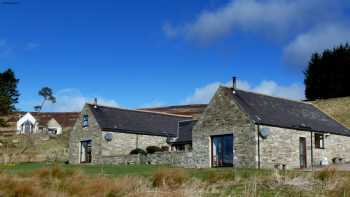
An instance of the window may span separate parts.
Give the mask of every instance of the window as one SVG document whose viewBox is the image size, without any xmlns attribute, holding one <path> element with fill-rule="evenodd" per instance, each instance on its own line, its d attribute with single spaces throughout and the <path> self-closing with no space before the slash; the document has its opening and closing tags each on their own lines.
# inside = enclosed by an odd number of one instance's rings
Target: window
<svg viewBox="0 0 350 197">
<path fill-rule="evenodd" d="M 324 136 L 323 134 L 319 134 L 315 133 L 315 148 L 324 149 Z"/>
<path fill-rule="evenodd" d="M 83 128 L 87 128 L 88 126 L 88 115 L 83 115 L 82 124 Z"/>
</svg>

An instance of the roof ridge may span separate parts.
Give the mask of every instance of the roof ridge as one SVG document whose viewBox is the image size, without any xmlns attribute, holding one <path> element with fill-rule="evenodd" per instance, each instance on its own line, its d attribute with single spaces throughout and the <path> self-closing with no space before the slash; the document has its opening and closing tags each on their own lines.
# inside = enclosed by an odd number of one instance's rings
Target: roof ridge
<svg viewBox="0 0 350 197">
<path fill-rule="evenodd" d="M 245 92 L 254 94 L 262 96 L 270 97 L 272 98 L 281 99 L 289 101 L 294 102 L 305 104 L 310 104 L 310 103 L 297 100 L 295 100 L 283 97 L 278 96 L 274 96 L 262 93 L 256 92 L 245 90 L 240 89 L 236 89 L 236 90 Z M 229 88 L 231 89 L 233 88 L 227 87 L 225 88 Z"/>
<path fill-rule="evenodd" d="M 98 105 L 98 107 L 101 107 L 108 108 L 121 110 L 128 111 L 140 112 L 145 113 L 156 114 L 170 116 L 177 117 L 192 118 L 192 116 L 181 115 L 168 113 L 162 112 L 150 111 L 146 110 L 130 109 L 118 107 L 107 106 L 103 105 Z M 86 104 L 93 106 L 95 104 L 89 103 Z"/>
<path fill-rule="evenodd" d="M 140 110 L 151 109 L 157 109 L 172 108 L 177 108 L 190 106 L 197 107 L 207 105 L 209 104 L 202 103 L 200 104 L 193 104 L 177 105 L 173 105 L 158 107 L 154 107 L 140 108 Z"/>
</svg>

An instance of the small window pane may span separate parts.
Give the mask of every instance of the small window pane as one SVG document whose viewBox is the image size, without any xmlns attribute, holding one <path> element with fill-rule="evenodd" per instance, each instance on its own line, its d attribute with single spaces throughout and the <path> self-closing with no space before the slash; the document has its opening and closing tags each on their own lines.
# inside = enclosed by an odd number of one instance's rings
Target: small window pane
<svg viewBox="0 0 350 197">
<path fill-rule="evenodd" d="M 83 115 L 82 125 L 84 129 L 85 128 L 88 127 L 88 115 Z"/>
</svg>

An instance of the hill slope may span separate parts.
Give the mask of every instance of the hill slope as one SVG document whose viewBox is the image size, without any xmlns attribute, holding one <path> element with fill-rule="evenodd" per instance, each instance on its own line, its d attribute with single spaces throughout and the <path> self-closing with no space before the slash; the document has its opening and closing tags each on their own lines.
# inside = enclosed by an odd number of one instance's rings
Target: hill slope
<svg viewBox="0 0 350 197">
<path fill-rule="evenodd" d="M 317 107 L 322 111 L 326 113 L 347 127 L 350 128 L 350 97 L 340 97 L 342 98 L 337 98 L 322 100 L 317 100 L 310 103 L 314 104 Z"/>
</svg>

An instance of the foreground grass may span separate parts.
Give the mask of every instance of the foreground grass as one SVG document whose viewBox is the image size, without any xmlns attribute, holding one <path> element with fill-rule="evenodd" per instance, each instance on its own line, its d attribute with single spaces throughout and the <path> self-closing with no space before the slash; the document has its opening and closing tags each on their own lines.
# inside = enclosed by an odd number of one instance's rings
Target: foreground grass
<svg viewBox="0 0 350 197">
<path fill-rule="evenodd" d="M 67 165 L 60 163 L 25 163 L 13 165 L 0 165 L 0 196 L 144 196 L 142 197 L 152 196 L 239 196 L 350 196 L 350 177 L 349 173 L 339 172 L 332 168 L 327 168 L 317 173 L 293 171 L 286 172 L 266 170 L 222 168 L 218 169 L 189 169 L 173 168 L 165 166 L 155 166 L 137 165 L 125 166 L 105 165 L 101 166 L 97 165 Z"/>
<path fill-rule="evenodd" d="M 23 174 L 30 173 L 35 170 L 48 167 L 49 168 L 53 166 L 58 166 L 66 170 L 79 170 L 88 175 L 104 175 L 112 177 L 124 176 L 128 175 L 131 176 L 135 175 L 147 177 L 153 175 L 155 171 L 162 167 L 166 167 L 168 166 L 145 165 L 67 165 L 63 163 L 54 163 L 46 162 L 48 163 L 41 162 L 43 163 L 37 162 L 39 163 L 30 163 L 8 164 L 0 164 L 0 169 L 8 173 L 13 174 Z M 218 174 L 231 173 L 241 177 L 248 178 L 254 176 L 260 176 L 272 174 L 270 170 L 243 169 L 235 169 L 228 167 L 229 168 L 193 169 L 183 169 L 192 177 L 204 180 L 208 179 L 213 174 Z"/>
</svg>

